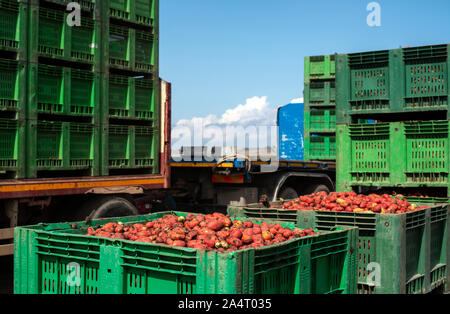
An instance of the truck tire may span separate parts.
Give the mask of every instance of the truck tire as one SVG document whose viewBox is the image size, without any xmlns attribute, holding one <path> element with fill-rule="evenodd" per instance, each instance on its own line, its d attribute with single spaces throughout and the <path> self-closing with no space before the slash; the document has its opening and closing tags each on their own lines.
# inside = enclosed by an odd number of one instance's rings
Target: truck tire
<svg viewBox="0 0 450 314">
<path fill-rule="evenodd" d="M 329 188 L 325 185 L 320 184 L 318 185 L 314 185 L 310 187 L 310 188 L 306 190 L 305 195 L 306 195 L 319 192 L 324 191 L 328 193 L 330 193 L 330 192 Z"/>
<path fill-rule="evenodd" d="M 288 187 L 286 187 L 281 190 L 278 196 L 278 198 L 282 198 L 284 200 L 292 200 L 298 198 L 298 194 L 295 189 Z"/>
<path fill-rule="evenodd" d="M 112 196 L 114 197 L 102 196 L 89 201 L 82 205 L 82 207 L 77 213 L 77 219 L 85 220 L 88 216 L 90 220 L 95 219 L 113 217 L 134 216 L 139 214 L 137 208 L 129 201 L 124 198 L 118 197 Z"/>
</svg>

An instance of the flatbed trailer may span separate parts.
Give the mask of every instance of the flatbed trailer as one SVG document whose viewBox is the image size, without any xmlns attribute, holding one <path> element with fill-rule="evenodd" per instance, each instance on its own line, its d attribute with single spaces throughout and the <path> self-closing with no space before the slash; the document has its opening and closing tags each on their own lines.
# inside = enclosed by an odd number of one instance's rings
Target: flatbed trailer
<svg viewBox="0 0 450 314">
<path fill-rule="evenodd" d="M 192 161 L 182 161 L 172 160 L 171 169 L 172 187 L 179 187 L 187 186 L 189 191 L 195 191 L 190 195 L 194 202 L 227 206 L 231 202 L 242 202 L 247 203 L 256 202 L 263 196 L 271 200 L 295 198 L 300 195 L 321 191 L 335 191 L 335 175 L 336 163 L 331 161 L 308 161 L 280 160 L 275 170 L 270 172 L 261 171 L 261 166 L 267 166 L 271 163 L 267 161 L 250 161 L 240 158 L 231 158 L 217 162 L 212 162 L 204 160 Z"/>
</svg>

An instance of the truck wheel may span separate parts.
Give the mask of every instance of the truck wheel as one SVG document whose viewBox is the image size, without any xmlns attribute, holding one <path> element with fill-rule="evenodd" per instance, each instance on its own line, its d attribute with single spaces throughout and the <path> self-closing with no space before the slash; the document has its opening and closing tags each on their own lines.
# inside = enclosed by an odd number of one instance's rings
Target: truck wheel
<svg viewBox="0 0 450 314">
<path fill-rule="evenodd" d="M 113 217 L 133 216 L 139 214 L 137 208 L 129 201 L 123 198 L 119 197 L 100 197 L 84 203 L 82 208 L 78 211 L 77 215 L 77 219 L 85 220 L 89 216 L 90 219 L 95 219 Z"/>
<path fill-rule="evenodd" d="M 325 185 L 313 185 L 305 192 L 305 196 L 306 195 L 319 192 L 324 191 L 328 193 L 330 193 L 330 192 L 329 188 Z"/>
<path fill-rule="evenodd" d="M 298 196 L 297 192 L 293 188 L 287 187 L 281 190 L 278 196 L 278 197 L 283 199 L 286 200 L 292 200 L 298 198 Z"/>
</svg>

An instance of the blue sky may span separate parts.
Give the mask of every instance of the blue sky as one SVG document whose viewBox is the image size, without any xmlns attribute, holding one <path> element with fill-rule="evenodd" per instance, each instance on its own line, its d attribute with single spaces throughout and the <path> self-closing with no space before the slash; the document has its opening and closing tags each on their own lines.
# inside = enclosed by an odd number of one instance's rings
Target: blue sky
<svg viewBox="0 0 450 314">
<path fill-rule="evenodd" d="M 419 1 L 405 0 L 377 0 L 381 7 L 381 27 L 369 27 L 365 21 L 369 12 L 365 9 L 371 0 L 213 0 L 160 0 L 160 77 L 173 83 L 173 122 L 211 115 L 222 116 L 227 110 L 235 108 L 240 104 L 246 104 L 246 100 L 253 97 L 266 97 L 265 104 L 271 108 L 289 103 L 292 99 L 302 97 L 303 85 L 303 64 L 305 56 L 397 48 L 401 46 L 417 46 L 450 42 L 450 0 Z"/>
</svg>

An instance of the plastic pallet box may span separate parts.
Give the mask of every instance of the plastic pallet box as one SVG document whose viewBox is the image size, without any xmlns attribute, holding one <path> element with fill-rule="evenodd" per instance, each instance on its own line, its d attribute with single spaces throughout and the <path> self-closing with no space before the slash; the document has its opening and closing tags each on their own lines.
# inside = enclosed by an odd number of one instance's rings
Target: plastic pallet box
<svg viewBox="0 0 450 314">
<path fill-rule="evenodd" d="M 311 136 L 305 137 L 304 141 L 304 145 L 305 149 L 304 152 L 305 160 L 332 160 L 336 159 L 336 134 L 329 135 L 323 134 L 312 134 Z"/>
<path fill-rule="evenodd" d="M 109 3 L 109 17 L 113 19 L 125 20 L 125 21 L 146 26 L 154 26 L 158 24 L 159 0 L 110 0 Z"/>
<path fill-rule="evenodd" d="M 20 121 L 25 119 L 27 100 L 26 95 L 27 64 L 23 62 L 12 60 L 0 59 L 0 109 L 3 111 L 12 111 L 16 112 L 16 118 Z"/>
<path fill-rule="evenodd" d="M 336 127 L 336 112 L 335 108 L 318 108 L 306 106 L 304 114 L 305 119 L 304 126 L 304 131 L 305 137 L 312 133 L 335 133 Z"/>
<path fill-rule="evenodd" d="M 24 120 L 16 120 L 0 119 L 0 170 L 2 173 L 1 178 L 8 178 L 17 179 L 24 178 L 26 174 L 25 165 L 25 136 L 26 128 Z"/>
<path fill-rule="evenodd" d="M 79 175 L 83 175 L 94 176 L 99 175 L 100 145 L 99 127 L 95 125 L 86 123 L 63 122 L 55 121 L 35 121 L 31 120 L 27 122 L 27 143 L 27 157 L 28 177 L 33 178 L 37 176 L 38 171 L 72 171 Z"/>
<path fill-rule="evenodd" d="M 324 55 L 322 56 L 309 56 L 305 57 L 304 64 L 304 78 L 305 84 L 315 80 L 328 80 L 335 79 L 335 55 Z"/>
<path fill-rule="evenodd" d="M 448 87 L 450 62 L 449 53 L 449 45 L 441 45 L 418 47 L 338 55 L 336 60 L 337 110 L 337 124 L 351 123 L 353 116 L 363 114 L 414 113 L 429 111 L 442 111 L 447 112 L 447 118 L 450 118 L 449 99 L 450 92 Z"/>
<path fill-rule="evenodd" d="M 159 141 L 159 133 L 154 127 L 148 126 L 112 125 L 104 126 L 105 129 L 103 138 L 106 140 L 103 146 L 103 167 L 104 175 L 109 175 L 111 170 L 126 169 L 140 169 L 153 173 L 159 168 L 159 153 L 158 149 Z"/>
<path fill-rule="evenodd" d="M 30 64 L 29 87 L 38 93 L 29 93 L 29 104 L 28 119 L 35 120 L 38 113 L 64 115 L 74 117 L 87 117 L 91 118 L 93 123 L 100 123 L 101 106 L 100 101 L 101 80 L 102 78 L 101 74 L 92 71 L 74 68 L 58 66 L 53 66 L 41 64 Z"/>
<path fill-rule="evenodd" d="M 152 73 L 157 71 L 158 57 L 158 41 L 155 35 L 154 29 L 147 31 L 109 23 L 107 28 L 109 29 L 109 68 L 132 71 L 143 73 Z"/>
<path fill-rule="evenodd" d="M 417 187 L 423 186 L 449 187 L 449 163 L 447 157 L 449 153 L 449 121 L 425 121 L 423 122 L 403 122 L 363 124 L 337 125 L 337 161 L 338 165 L 336 177 L 338 191 L 348 191 L 353 186 Z"/>
<path fill-rule="evenodd" d="M 16 57 L 19 60 L 25 61 L 27 58 L 27 42 L 28 20 L 28 6 L 25 1 L 9 0 L 2 0 L 0 3 L 0 51 L 8 51 L 17 53 Z"/>
<path fill-rule="evenodd" d="M 430 204 L 430 209 L 398 215 L 317 211 L 307 211 L 285 210 L 280 208 L 281 202 L 272 202 L 270 208 L 265 208 L 260 204 L 252 204 L 245 207 L 228 206 L 228 214 L 232 217 L 239 219 L 239 217 L 265 219 L 274 219 L 294 223 L 301 228 L 313 228 L 319 230 L 326 231 L 338 226 L 351 226 L 358 227 L 358 294 L 364 294 L 421 294 L 428 293 L 439 287 L 448 290 L 450 279 L 447 266 L 450 260 L 450 254 L 447 250 L 450 240 L 448 232 L 450 221 L 450 210 L 448 204 Z M 377 284 L 375 270 L 380 271 Z"/>
<path fill-rule="evenodd" d="M 281 244 L 257 249 L 248 249 L 232 252 L 217 252 L 175 247 L 160 244 L 140 243 L 124 240 L 103 239 L 85 235 L 87 226 L 85 222 L 79 222 L 76 229 L 72 229 L 70 223 L 19 227 L 15 229 L 14 264 L 14 293 L 19 294 L 25 293 L 64 294 L 219 294 L 291 294 L 354 293 L 356 289 L 355 273 L 356 259 L 356 228 L 341 228 L 323 235 L 291 240 Z M 90 225 L 104 224 L 109 221 L 138 222 L 157 219 L 167 214 L 188 215 L 180 212 L 164 212 L 150 215 L 106 219 L 92 221 Z"/>
<path fill-rule="evenodd" d="M 325 106 L 336 106 L 336 84 L 334 80 L 329 81 L 314 81 L 309 83 L 305 83 L 304 88 L 304 99 L 305 105 L 312 107 Z"/>
<path fill-rule="evenodd" d="M 130 77 L 119 75 L 110 74 L 105 77 L 105 86 L 109 91 L 102 94 L 107 96 L 106 101 L 108 105 L 106 111 L 111 118 L 119 118 L 141 120 L 151 122 L 157 120 L 159 115 L 158 106 L 155 106 L 159 99 L 159 82 L 151 77 L 152 78 L 140 77 Z"/>
<path fill-rule="evenodd" d="M 70 13 L 63 5 L 59 8 L 49 8 L 37 5 L 30 5 L 30 52 L 29 61 L 37 63 L 40 57 L 80 63 L 92 66 L 92 70 L 102 72 L 101 60 L 104 48 L 101 35 L 106 30 L 101 21 L 95 20 L 90 17 L 82 15 L 80 20 L 81 26 L 68 26 L 67 19 Z"/>
</svg>

